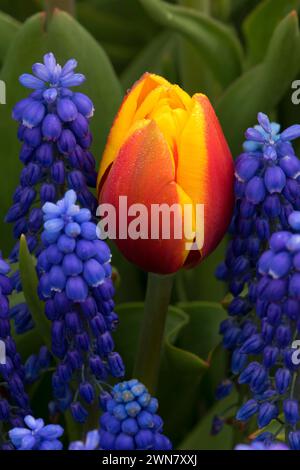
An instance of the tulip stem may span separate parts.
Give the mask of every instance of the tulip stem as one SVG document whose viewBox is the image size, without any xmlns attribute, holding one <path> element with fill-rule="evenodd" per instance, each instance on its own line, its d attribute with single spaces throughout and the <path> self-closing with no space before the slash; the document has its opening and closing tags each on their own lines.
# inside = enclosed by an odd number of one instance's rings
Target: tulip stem
<svg viewBox="0 0 300 470">
<path fill-rule="evenodd" d="M 165 328 L 166 318 L 172 290 L 174 275 L 160 275 L 148 273 L 148 282 L 144 310 L 144 314 L 140 334 L 137 355 L 135 364 L 133 377 L 138 379 L 147 386 L 150 393 L 154 393 L 157 385 L 161 356 L 162 346 Z"/>
</svg>

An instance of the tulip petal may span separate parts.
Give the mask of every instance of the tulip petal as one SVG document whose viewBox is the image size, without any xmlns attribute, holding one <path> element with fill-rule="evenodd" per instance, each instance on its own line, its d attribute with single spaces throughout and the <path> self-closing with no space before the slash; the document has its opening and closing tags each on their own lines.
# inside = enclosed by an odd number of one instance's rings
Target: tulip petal
<svg viewBox="0 0 300 470">
<path fill-rule="evenodd" d="M 117 210 L 119 215 L 119 196 L 127 196 L 127 204 L 129 208 L 133 204 L 140 203 L 144 204 L 148 211 L 148 219 L 149 235 L 151 224 L 151 208 L 153 204 L 166 204 L 170 207 L 174 204 L 178 204 L 182 207 L 185 203 L 191 205 L 191 199 L 175 181 L 176 170 L 169 146 L 155 121 L 144 120 L 139 122 L 139 127 L 130 135 L 121 148 L 103 184 L 100 196 L 100 203 L 111 203 Z M 128 260 L 148 271 L 164 274 L 175 272 L 182 267 L 188 254 L 184 236 L 177 240 L 174 236 L 174 220 L 171 216 L 170 233 L 170 239 L 163 239 L 161 233 L 161 226 L 158 239 L 141 239 L 133 240 L 129 238 L 116 240 L 116 244 Z M 128 221 L 135 218 L 128 217 Z M 117 222 L 117 234 L 119 228 Z"/>
<path fill-rule="evenodd" d="M 193 251 L 187 260 L 187 265 L 193 265 L 197 263 L 200 257 L 204 257 L 216 247 L 222 238 L 231 219 L 233 203 L 233 181 L 233 161 L 219 122 L 207 97 L 201 94 L 195 94 L 192 99 L 192 104 L 189 117 L 179 139 L 178 144 L 177 182 L 190 197 L 195 204 L 204 204 L 204 245 L 200 253 Z"/>
<path fill-rule="evenodd" d="M 133 122 L 136 111 L 151 91 L 160 86 L 172 86 L 169 82 L 160 76 L 153 74 L 145 73 L 133 86 L 125 97 L 113 124 L 110 132 L 105 150 L 102 159 L 98 177 L 98 187 L 107 169 L 115 159 Z"/>
</svg>

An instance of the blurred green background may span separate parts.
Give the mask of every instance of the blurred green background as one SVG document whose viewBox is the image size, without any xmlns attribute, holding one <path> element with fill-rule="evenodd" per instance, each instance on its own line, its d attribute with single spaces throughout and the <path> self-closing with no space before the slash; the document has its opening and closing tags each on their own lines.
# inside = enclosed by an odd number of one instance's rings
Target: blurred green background
<svg viewBox="0 0 300 470">
<path fill-rule="evenodd" d="M 11 118 L 11 109 L 15 102 L 27 95 L 18 82 L 19 74 L 30 71 L 31 64 L 40 60 L 45 52 L 53 51 L 61 63 L 74 56 L 79 62 L 78 70 L 86 75 L 87 81 L 83 88 L 95 102 L 96 112 L 91 125 L 94 134 L 93 153 L 99 163 L 111 123 L 125 92 L 145 71 L 158 73 L 177 83 L 190 93 L 201 92 L 206 93 L 215 107 L 234 157 L 242 151 L 243 134 L 246 128 L 255 123 L 258 111 L 268 113 L 284 126 L 300 121 L 300 106 L 291 104 L 292 82 L 300 77 L 300 43 L 298 13 L 300 9 L 300 0 L 104 0 L 25 0 L 0 0 L 0 79 L 5 81 L 7 89 L 7 104 L 0 106 L 1 169 L 0 174 L 0 216 L 2 221 L 11 202 L 13 192 L 18 183 L 21 166 L 18 157 L 20 145 L 16 137 L 17 125 Z M 226 364 L 225 352 L 220 353 L 218 330 L 219 321 L 226 315 L 218 303 L 225 295 L 225 288 L 214 279 L 215 268 L 224 255 L 225 240 L 216 251 L 195 270 L 178 272 L 172 301 L 177 306 L 171 308 L 166 333 L 159 395 L 168 433 L 180 448 L 231 448 L 234 431 L 229 426 L 215 439 L 209 433 L 211 418 L 216 411 L 212 391 L 223 374 Z M 131 265 L 113 248 L 113 262 L 121 275 L 117 298 L 122 322 L 116 336 L 116 343 L 125 360 L 129 376 L 133 360 L 140 317 L 145 291 L 146 275 Z M 13 244 L 11 226 L 1 224 L 0 246 L 6 256 Z M 67 14 L 60 11 L 44 16 L 45 4 L 60 6 Z"/>
<path fill-rule="evenodd" d="M 284 125 L 300 121 L 300 107 L 291 103 L 292 81 L 300 75 L 300 44 L 297 12 L 300 7 L 300 0 L 179 0 L 175 1 L 147 0 L 56 0 L 48 1 L 74 13 L 76 21 L 61 14 L 55 15 L 49 25 L 41 15 L 31 16 L 45 9 L 44 0 L 0 0 L 0 63 L 2 67 L 0 77 L 7 83 L 7 106 L 0 106 L 1 171 L 0 176 L 1 198 L 0 215 L 2 220 L 10 204 L 12 193 L 17 183 L 21 166 L 17 159 L 19 144 L 15 137 L 16 125 L 9 116 L 14 103 L 27 93 L 17 82 L 18 75 L 29 70 L 32 63 L 41 59 L 42 54 L 51 48 L 62 61 L 73 55 L 78 59 L 81 71 L 87 75 L 86 90 L 95 102 L 96 112 L 92 125 L 94 136 L 93 153 L 99 162 L 108 131 L 123 94 L 146 71 L 158 73 L 177 83 L 190 93 L 202 91 L 207 94 L 215 107 L 234 157 L 240 153 L 244 130 L 255 122 L 257 111 L 267 112 Z M 214 270 L 224 253 L 224 244 L 195 271 L 180 273 L 177 279 L 177 295 L 180 300 L 221 300 L 224 288 L 213 279 Z M 144 277 L 120 258 L 118 265 L 121 274 L 126 272 L 127 286 L 120 285 L 119 300 L 141 300 L 144 294 Z M 12 246 L 11 227 L 6 226 L 0 232 L 0 245 L 6 255 Z"/>
</svg>

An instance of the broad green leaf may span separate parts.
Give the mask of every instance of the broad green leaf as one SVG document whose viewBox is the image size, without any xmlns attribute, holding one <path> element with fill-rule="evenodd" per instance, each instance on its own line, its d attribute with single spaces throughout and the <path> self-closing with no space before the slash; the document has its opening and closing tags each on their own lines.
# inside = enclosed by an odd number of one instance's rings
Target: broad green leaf
<svg viewBox="0 0 300 470">
<path fill-rule="evenodd" d="M 180 309 L 170 306 L 166 326 L 157 396 L 160 403 L 160 412 L 165 422 L 165 432 L 174 442 L 178 442 L 189 427 L 193 417 L 197 395 L 197 390 L 202 377 L 208 366 L 207 362 L 196 355 L 190 348 L 182 349 L 177 346 L 182 331 L 189 321 L 188 315 Z M 143 303 L 133 303 L 119 305 L 116 310 L 120 318 L 120 324 L 114 335 L 116 348 L 120 353 L 126 365 L 127 377 L 131 377 L 135 355 L 137 350 L 138 335 L 143 313 Z"/>
<path fill-rule="evenodd" d="M 234 21 L 235 25 L 239 28 L 245 17 L 247 17 L 252 10 L 262 1 L 260 0 L 231 0 L 231 14 L 230 16 L 232 21 Z"/>
<path fill-rule="evenodd" d="M 246 19 L 243 25 L 243 29 L 246 41 L 246 47 L 248 54 L 248 63 L 253 65 L 262 61 L 266 53 L 270 40 L 275 29 L 279 22 L 291 11 L 300 7 L 300 0 L 266 0 L 259 3 L 259 4 L 249 15 Z"/>
<path fill-rule="evenodd" d="M 136 42 L 144 43 L 150 40 L 155 32 L 157 32 L 158 28 L 154 21 L 149 17 L 137 0 L 112 0 L 89 0 L 88 2 L 84 1 L 77 1 L 77 11 L 80 22 L 81 20 L 81 11 L 86 11 L 89 4 L 90 11 L 101 13 L 102 19 L 98 18 L 101 23 L 102 31 L 95 31 L 95 36 L 99 35 L 99 38 L 127 44 L 136 44 Z M 88 24 L 84 25 L 89 28 Z"/>
<path fill-rule="evenodd" d="M 208 361 L 210 366 L 205 373 L 201 382 L 198 395 L 199 399 L 199 407 L 209 407 L 213 404 L 216 387 L 224 378 L 228 369 L 228 354 L 220 344 L 221 338 L 219 334 L 219 328 L 220 324 L 227 316 L 226 312 L 219 303 L 209 302 L 197 302 L 181 302 L 177 305 L 188 314 L 190 321 L 183 329 L 177 343 L 180 348 L 184 349 L 188 346 L 193 352 Z"/>
<path fill-rule="evenodd" d="M 103 40 L 101 40 L 101 45 L 105 51 L 112 63 L 115 69 L 118 74 L 123 72 L 124 68 L 126 68 L 137 55 L 140 51 L 139 47 L 132 45 L 128 45 L 120 43 L 114 43 Z"/>
<path fill-rule="evenodd" d="M 206 64 L 206 59 L 201 54 L 198 48 L 190 41 L 180 36 L 179 35 L 178 56 L 178 64 L 181 84 L 185 90 L 192 95 L 199 92 L 206 94 L 210 99 L 213 104 L 216 98 L 216 97 L 220 95 L 222 88 L 209 67 Z M 213 4 L 206 0 L 178 0 L 179 5 L 192 8 L 202 13 L 210 14 L 212 9 L 218 6 L 220 7 L 220 2 L 218 1 Z"/>
<path fill-rule="evenodd" d="M 156 73 L 163 76 L 171 81 L 174 81 L 175 75 L 175 52 L 177 48 L 177 39 L 173 33 L 167 32 L 162 32 L 150 42 L 147 45 L 137 56 L 123 72 L 120 79 L 125 91 L 132 87 L 133 83 L 141 77 L 146 72 Z"/>
<path fill-rule="evenodd" d="M 177 39 L 179 40 L 178 51 L 179 73 L 182 86 L 190 95 L 201 92 L 208 96 L 213 104 L 221 93 L 222 89 L 221 85 L 215 77 L 210 68 L 206 64 L 206 59 L 202 57 L 197 47 L 188 40 L 182 37 Z"/>
<path fill-rule="evenodd" d="M 188 348 L 198 355 L 208 361 L 209 357 L 213 350 L 219 343 L 221 338 L 219 334 L 219 326 L 222 320 L 226 318 L 227 314 L 221 306 L 220 304 L 212 302 L 180 302 L 177 306 L 189 316 L 189 322 L 183 329 L 177 342 L 178 347 L 184 349 Z"/>
<path fill-rule="evenodd" d="M 0 10 L 8 14 L 19 21 L 24 21 L 30 16 L 43 9 L 44 0 L 0 0 Z"/>
<path fill-rule="evenodd" d="M 211 14 L 215 17 L 223 21 L 228 21 L 230 17 L 231 11 L 232 13 L 233 4 L 232 0 L 216 0 L 212 2 L 211 3 Z"/>
<path fill-rule="evenodd" d="M 97 40 L 105 50 L 109 56 L 116 70 L 122 71 L 146 45 L 156 33 L 158 27 L 146 14 L 137 0 L 103 0 L 90 0 L 86 1 L 77 2 L 76 11 L 78 20 Z"/>
<path fill-rule="evenodd" d="M 198 424 L 194 428 L 185 438 L 178 447 L 183 450 L 232 450 L 234 438 L 234 428 L 226 423 L 222 430 L 218 435 L 214 436 L 211 433 L 211 428 L 213 417 L 221 415 L 222 416 L 225 410 L 232 406 L 234 410 L 237 401 L 237 397 L 236 393 L 232 393 L 229 397 L 217 403 L 204 418 L 200 420 Z"/>
<path fill-rule="evenodd" d="M 165 419 L 165 432 L 172 440 L 175 446 L 182 438 L 193 423 L 198 395 L 197 390 L 203 376 L 209 365 L 205 358 L 201 358 L 196 354 L 191 346 L 184 348 L 177 346 L 177 340 L 179 343 L 182 327 L 184 326 L 182 313 L 181 325 L 174 317 L 172 329 L 166 339 L 165 350 L 162 359 L 158 391 L 158 395 L 161 412 Z"/>
<path fill-rule="evenodd" d="M 120 324 L 114 335 L 116 345 L 116 349 L 120 352 L 126 365 L 126 377 L 129 378 L 132 376 L 134 361 L 137 349 L 139 331 L 142 320 L 144 305 L 142 302 L 133 302 L 129 303 L 124 303 L 117 305 L 116 310 L 120 319 Z M 179 331 L 189 322 L 188 315 L 180 309 L 170 305 L 167 319 L 165 333 L 164 348 L 177 340 Z"/>
<path fill-rule="evenodd" d="M 26 237 L 22 234 L 20 241 L 19 266 L 24 296 L 35 323 L 34 333 L 42 338 L 47 347 L 51 350 L 51 342 L 50 323 L 44 313 L 44 303 L 39 299 L 38 292 L 38 280 L 35 267 L 35 259 L 29 252 L 26 241 Z"/>
<path fill-rule="evenodd" d="M 139 0 L 151 17 L 163 26 L 177 32 L 192 42 L 197 48 L 202 57 L 205 58 L 207 66 L 211 68 L 217 78 L 223 85 L 227 85 L 240 74 L 241 68 L 241 50 L 239 42 L 232 30 L 220 22 L 211 18 L 204 14 L 191 9 L 169 4 L 160 0 Z"/>
<path fill-rule="evenodd" d="M 177 4 L 194 9 L 197 11 L 204 12 L 202 13 L 210 14 L 212 6 L 210 0 L 177 0 Z M 218 1 L 220 0 L 215 0 Z"/>
<path fill-rule="evenodd" d="M 20 171 L 22 166 L 18 159 L 18 154 L 20 150 L 20 143 L 17 138 L 17 124 L 11 120 L 11 111 L 16 102 L 28 95 L 29 91 L 19 84 L 18 77 L 25 72 L 30 72 L 33 63 L 40 62 L 46 52 L 53 51 L 61 64 L 71 57 L 75 57 L 78 62 L 78 70 L 86 75 L 87 81 L 79 90 L 87 93 L 94 102 L 96 111 L 91 123 L 91 128 L 94 138 L 92 150 L 98 163 L 112 122 L 122 98 L 120 85 L 104 51 L 83 27 L 67 14 L 57 11 L 54 15 L 46 32 L 44 14 L 38 14 L 30 18 L 20 29 L 12 43 L 7 55 L 0 77 L 7 85 L 7 106 L 0 106 L 0 134 L 2 158 L 1 162 L 0 185 L 2 189 L 2 195 L 0 215 L 2 221 L 11 203 L 13 192 L 18 183 Z M 5 252 L 13 245 L 11 226 L 4 225 L 1 231 L 0 240 L 0 245 Z"/>
<path fill-rule="evenodd" d="M 244 139 L 243 135 L 247 127 L 256 123 L 256 116 L 259 111 L 268 113 L 277 105 L 289 87 L 299 68 L 299 37 L 298 18 L 296 13 L 292 12 L 284 19 L 280 23 L 277 27 L 270 42 L 264 61 L 244 74 L 230 86 L 218 102 L 216 109 L 231 149 L 234 155 L 238 153 L 241 149 L 241 145 Z"/>
<path fill-rule="evenodd" d="M 218 332 L 219 328 L 219 324 L 226 315 L 222 308 L 217 304 L 206 302 L 186 302 L 178 304 L 178 307 L 187 314 L 189 321 L 183 325 L 177 333 L 176 348 L 174 348 L 172 358 L 175 364 L 180 361 L 180 351 L 189 351 L 191 356 L 186 358 L 186 365 L 181 357 L 181 367 L 176 376 L 170 376 L 169 368 L 170 364 L 166 359 L 162 362 L 161 381 L 159 392 L 161 389 L 160 401 L 161 405 L 167 410 L 172 409 L 178 409 L 178 413 L 169 414 L 168 420 L 166 424 L 166 430 L 171 434 L 173 429 L 180 429 L 181 432 L 177 431 L 175 443 L 177 444 L 186 434 L 192 425 L 196 422 L 197 415 L 200 409 L 200 415 L 205 410 L 208 402 L 206 395 L 212 387 L 212 379 L 205 378 L 210 372 L 211 357 L 213 351 L 219 343 L 220 339 Z M 202 369 L 196 377 L 197 363 L 194 364 L 195 368 L 189 378 L 187 367 L 191 368 L 192 363 L 191 359 L 192 355 L 197 358 L 202 358 Z M 170 387 L 172 383 L 173 389 L 177 389 L 181 396 L 183 401 L 179 406 L 177 397 L 170 393 Z"/>
<path fill-rule="evenodd" d="M 2 65 L 5 58 L 6 53 L 15 35 L 19 29 L 20 23 L 13 18 L 6 14 L 0 11 L 0 66 Z"/>
</svg>

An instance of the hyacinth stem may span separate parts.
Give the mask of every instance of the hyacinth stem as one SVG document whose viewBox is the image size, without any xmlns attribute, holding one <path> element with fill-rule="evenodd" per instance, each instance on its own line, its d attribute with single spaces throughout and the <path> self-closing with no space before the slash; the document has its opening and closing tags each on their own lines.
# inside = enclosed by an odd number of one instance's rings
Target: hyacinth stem
<svg viewBox="0 0 300 470">
<path fill-rule="evenodd" d="M 134 370 L 133 377 L 138 379 L 147 386 L 150 393 L 154 393 L 156 388 L 160 364 L 162 345 L 168 308 L 174 279 L 174 275 L 160 275 L 148 273 L 148 281 L 147 290 L 144 308 L 144 314 L 141 328 L 137 354 Z"/>
<path fill-rule="evenodd" d="M 55 9 L 57 8 L 66 12 L 73 16 L 75 15 L 75 0 L 45 0 L 45 8 L 47 19 L 47 23 L 52 16 Z"/>
</svg>

